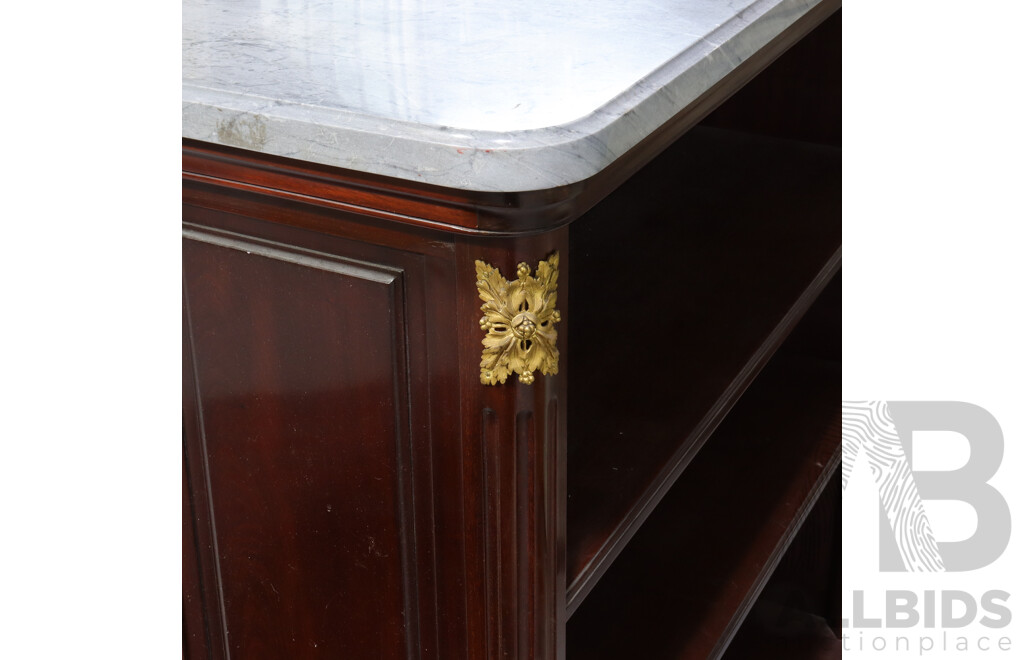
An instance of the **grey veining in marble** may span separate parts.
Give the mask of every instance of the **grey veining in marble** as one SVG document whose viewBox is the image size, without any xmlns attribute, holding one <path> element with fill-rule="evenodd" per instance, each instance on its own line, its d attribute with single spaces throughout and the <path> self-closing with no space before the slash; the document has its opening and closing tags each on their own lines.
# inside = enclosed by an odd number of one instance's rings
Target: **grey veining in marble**
<svg viewBox="0 0 1024 660">
<path fill-rule="evenodd" d="M 815 0 L 557 0 L 448 1 L 422 0 L 183 0 L 183 136 L 287 157 L 465 190 L 518 191 L 545 189 L 576 182 L 594 175 L 657 128 L 819 2 Z"/>
</svg>

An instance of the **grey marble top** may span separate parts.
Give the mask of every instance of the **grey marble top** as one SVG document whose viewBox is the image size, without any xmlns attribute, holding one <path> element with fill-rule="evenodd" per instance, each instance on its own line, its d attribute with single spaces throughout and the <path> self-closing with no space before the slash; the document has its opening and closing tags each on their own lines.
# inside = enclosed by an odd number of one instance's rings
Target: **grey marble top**
<svg viewBox="0 0 1024 660">
<path fill-rule="evenodd" d="M 820 1 L 816 0 L 372 0 L 183 0 L 183 137 L 465 190 L 510 192 L 545 189 L 580 181 L 596 174 L 683 108 Z"/>
</svg>

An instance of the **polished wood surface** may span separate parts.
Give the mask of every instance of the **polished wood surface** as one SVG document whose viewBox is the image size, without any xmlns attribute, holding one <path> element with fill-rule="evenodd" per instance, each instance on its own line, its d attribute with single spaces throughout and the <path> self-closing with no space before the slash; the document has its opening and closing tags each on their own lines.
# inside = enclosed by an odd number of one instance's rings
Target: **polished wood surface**
<svg viewBox="0 0 1024 660">
<path fill-rule="evenodd" d="M 838 619 L 831 621 L 833 613 L 841 607 L 838 586 L 832 583 L 842 577 L 837 563 L 841 554 L 841 492 L 840 473 L 837 469 L 824 490 L 723 656 L 727 660 L 745 660 L 756 657 L 827 660 L 837 660 L 842 656 L 841 632 Z"/>
<path fill-rule="evenodd" d="M 195 657 L 367 657 L 471 658 L 492 656 L 555 657 L 564 646 L 564 464 L 566 427 L 564 378 L 543 376 L 534 386 L 485 387 L 479 383 L 480 330 L 474 259 L 486 259 L 508 272 L 539 254 L 569 253 L 566 230 L 519 237 L 458 239 L 418 227 L 407 231 L 391 224 L 260 193 L 187 180 L 184 191 L 186 509 L 194 520 L 197 570 L 184 572 L 187 631 L 201 630 L 189 648 Z M 559 300 L 568 302 L 568 259 L 563 258 Z"/>
<path fill-rule="evenodd" d="M 773 360 L 681 476 L 679 480 L 568 623 L 567 645 L 569 658 L 713 658 L 721 655 L 836 467 L 840 458 L 839 371 L 837 362 L 782 353 Z"/>
<path fill-rule="evenodd" d="M 568 533 L 569 609 L 576 608 L 839 267 L 841 153 L 833 148 L 714 129 L 694 130 L 648 167 L 644 177 L 629 182 L 573 226 L 574 278 L 595 283 L 576 294 L 571 309 L 570 399 L 588 404 L 570 410 Z M 629 226 L 628 241 L 620 231 Z"/>
<path fill-rule="evenodd" d="M 759 603 L 749 615 L 751 620 L 784 621 L 782 625 L 775 624 L 764 627 L 745 625 L 736 636 L 724 656 L 725 660 L 748 660 L 752 658 L 778 658 L 788 660 L 839 660 L 843 656 L 842 642 L 821 618 L 799 610 L 782 610 L 770 603 Z"/>
<path fill-rule="evenodd" d="M 208 485 L 208 506 L 214 511 L 218 582 L 229 650 L 244 657 L 363 653 L 397 658 L 420 646 L 435 647 L 431 609 L 420 605 L 421 594 L 431 597 L 430 549 L 416 531 L 431 528 L 429 498 L 413 498 L 418 466 L 429 460 L 429 434 L 423 432 L 428 393 L 412 381 L 425 370 L 422 332 L 406 297 L 405 270 L 389 265 L 368 265 L 209 231 L 189 230 L 183 247 L 187 310 L 201 426 L 197 442 L 203 453 L 202 473 Z"/>
<path fill-rule="evenodd" d="M 564 229 L 519 238 L 512 242 L 476 237 L 460 237 L 456 242 L 456 266 L 463 279 L 459 292 L 460 390 L 464 436 L 463 457 L 466 483 L 476 485 L 467 498 L 466 532 L 482 542 L 474 548 L 474 571 L 467 574 L 466 595 L 473 628 L 483 646 L 473 645 L 469 657 L 555 658 L 564 651 L 565 440 L 567 435 L 565 361 L 567 319 L 559 323 L 559 350 L 564 352 L 559 376 L 538 376 L 534 385 L 511 384 L 487 387 L 480 384 L 481 332 L 479 325 L 481 303 L 475 283 L 475 259 L 482 260 L 511 275 L 519 262 L 535 263 L 555 251 L 565 256 L 568 251 L 568 230 Z M 557 294 L 560 307 L 570 301 L 571 262 L 562 256 Z"/>
</svg>

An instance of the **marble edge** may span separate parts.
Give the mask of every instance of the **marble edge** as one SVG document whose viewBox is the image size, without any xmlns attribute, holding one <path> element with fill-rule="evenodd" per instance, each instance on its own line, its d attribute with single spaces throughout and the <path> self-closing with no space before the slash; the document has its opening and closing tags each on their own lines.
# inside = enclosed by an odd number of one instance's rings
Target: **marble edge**
<svg viewBox="0 0 1024 660">
<path fill-rule="evenodd" d="M 183 137 L 331 166 L 467 191 L 490 192 L 522 192 L 555 188 L 585 180 L 607 167 L 817 5 L 822 0 L 758 0 L 710 34 L 592 113 L 568 124 L 503 133 L 421 125 L 314 106 L 285 103 L 252 95 L 241 95 L 185 84 L 182 90 Z"/>
</svg>

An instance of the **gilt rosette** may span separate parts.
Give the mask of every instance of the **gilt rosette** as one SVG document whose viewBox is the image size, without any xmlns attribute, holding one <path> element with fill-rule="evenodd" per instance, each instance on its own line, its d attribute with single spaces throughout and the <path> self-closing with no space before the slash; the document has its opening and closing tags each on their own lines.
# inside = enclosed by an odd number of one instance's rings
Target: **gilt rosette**
<svg viewBox="0 0 1024 660">
<path fill-rule="evenodd" d="M 539 262 L 535 276 L 525 262 L 517 266 L 517 278 L 511 282 L 505 279 L 497 269 L 481 261 L 476 261 L 477 285 L 484 315 L 480 320 L 480 327 L 486 333 L 482 341 L 484 347 L 481 363 L 481 383 L 488 385 L 503 384 L 512 373 L 519 374 L 519 382 L 528 385 L 534 383 L 536 371 L 549 376 L 558 373 L 557 332 L 554 325 L 562 319 L 555 306 L 557 297 L 558 257 L 557 251 L 549 259 Z"/>
</svg>

